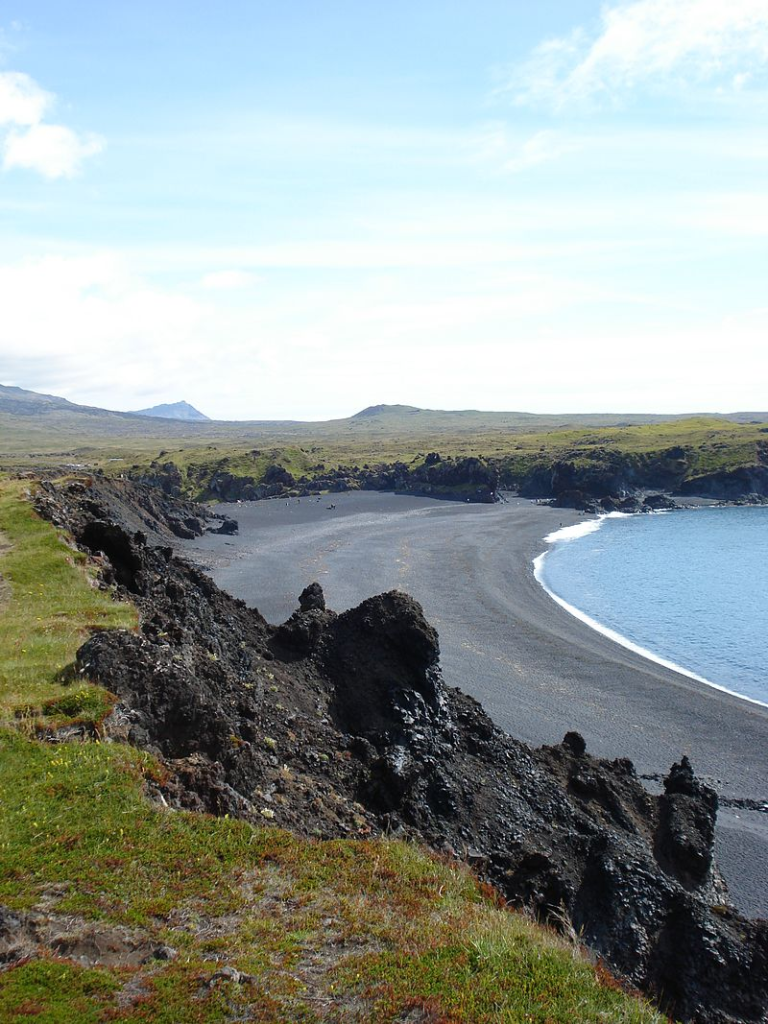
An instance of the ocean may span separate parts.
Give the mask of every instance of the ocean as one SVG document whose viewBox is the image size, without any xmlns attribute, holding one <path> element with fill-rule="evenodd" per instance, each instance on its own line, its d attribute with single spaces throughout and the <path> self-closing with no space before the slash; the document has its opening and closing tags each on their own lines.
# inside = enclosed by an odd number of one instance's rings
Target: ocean
<svg viewBox="0 0 768 1024">
<path fill-rule="evenodd" d="M 559 530 L 547 537 L 548 550 L 535 560 L 536 576 L 554 599 L 593 627 L 654 660 L 753 701 L 768 705 L 768 506 L 690 509 L 658 514 L 626 515 L 612 514 Z"/>
</svg>

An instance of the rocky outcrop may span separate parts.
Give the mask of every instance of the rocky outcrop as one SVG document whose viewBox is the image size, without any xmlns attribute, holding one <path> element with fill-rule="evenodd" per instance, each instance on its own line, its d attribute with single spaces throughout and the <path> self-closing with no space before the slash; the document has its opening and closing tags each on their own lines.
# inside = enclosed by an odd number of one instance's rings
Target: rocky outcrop
<svg viewBox="0 0 768 1024">
<path fill-rule="evenodd" d="M 304 496 L 322 491 L 334 493 L 358 489 L 387 491 L 454 500 L 489 503 L 495 502 L 499 484 L 498 470 L 492 461 L 473 457 L 459 458 L 443 458 L 435 452 L 428 454 L 424 461 L 415 466 L 401 462 L 373 465 L 327 467 L 319 463 L 311 473 L 296 478 L 279 464 L 270 464 L 260 476 L 232 472 L 228 469 L 229 461 L 224 459 L 212 469 L 189 469 L 190 478 L 185 485 L 179 469 L 171 462 L 161 465 L 154 461 L 148 471 L 137 467 L 129 473 L 132 479 L 140 483 L 158 487 L 168 494 L 180 495 L 184 486 L 197 492 L 201 498 L 229 502 L 285 496 Z"/>
<path fill-rule="evenodd" d="M 56 525 L 67 529 L 79 539 L 84 530 L 90 531 L 90 542 L 83 545 L 90 550 L 108 550 L 97 546 L 97 533 L 101 536 L 104 543 L 110 545 L 110 534 L 114 535 L 113 543 L 120 544 L 113 528 L 120 527 L 128 534 L 142 533 L 158 544 L 175 538 L 190 539 L 207 532 L 235 534 L 238 528 L 236 520 L 220 514 L 215 514 L 200 504 L 181 500 L 153 484 L 111 479 L 97 474 L 62 487 L 43 480 L 35 497 L 35 505 L 39 513 Z"/>
<path fill-rule="evenodd" d="M 333 492 L 358 489 L 387 491 L 452 500 L 486 503 L 496 502 L 499 483 L 498 471 L 492 461 L 473 457 L 459 458 L 442 458 L 437 452 L 431 452 L 416 466 L 400 462 L 389 464 L 338 467 L 332 470 L 319 467 L 313 475 L 299 478 L 296 482 L 299 495 L 313 490 L 327 490 Z"/>
<path fill-rule="evenodd" d="M 161 490 L 164 494 L 178 498 L 182 497 L 184 481 L 181 472 L 174 462 L 170 461 L 163 463 L 153 460 L 150 464 L 148 471 L 144 473 L 139 483 Z"/>
<path fill-rule="evenodd" d="M 341 615 L 328 610 L 319 584 L 306 588 L 292 617 L 279 628 L 222 592 L 201 572 L 111 523 L 107 570 L 141 610 L 140 632 L 96 632 L 78 653 L 78 669 L 116 693 L 119 703 L 106 725 L 112 737 L 142 745 L 164 758 L 170 772 L 163 796 L 178 805 L 278 824 L 308 835 L 349 836 L 393 832 L 419 839 L 448 854 L 467 859 L 514 904 L 525 906 L 553 924 L 567 920 L 618 973 L 651 994 L 677 1019 L 708 1024 L 763 1021 L 768 999 L 768 923 L 745 920 L 731 909 L 711 856 L 718 799 L 697 779 L 687 759 L 672 767 L 660 797 L 649 794 L 626 759 L 607 761 L 591 757 L 581 736 L 570 732 L 561 744 L 534 750 L 499 730 L 476 701 L 441 681 L 438 637 L 413 599 L 396 591 L 380 595 Z M 81 544 L 104 551 L 103 530 L 94 537 L 82 508 L 88 497 L 71 491 L 61 495 L 60 518 L 73 522 Z"/>
<path fill-rule="evenodd" d="M 749 467 L 743 467 L 730 471 L 705 474 L 691 478 L 680 484 L 679 494 L 703 496 L 724 500 L 738 500 L 746 497 L 761 498 L 768 497 L 768 466 L 760 465 Z"/>
<path fill-rule="evenodd" d="M 589 512 L 612 510 L 646 511 L 675 506 L 669 495 L 710 497 L 721 500 L 759 500 L 768 497 L 768 473 L 764 442 L 756 447 L 754 463 L 727 471 L 706 472 L 699 468 L 696 451 L 677 446 L 657 452 L 635 454 L 600 448 L 590 449 L 571 460 L 539 460 L 532 464 L 519 465 L 511 458 L 501 459 L 499 470 L 502 487 L 518 491 L 521 496 L 548 499 L 561 507 L 571 507 Z M 622 503 L 638 502 L 636 509 L 622 509 Z"/>
<path fill-rule="evenodd" d="M 675 507 L 670 495 L 708 497 L 720 500 L 758 502 L 768 498 L 768 442 L 757 442 L 753 462 L 729 470 L 710 471 L 711 454 L 679 446 L 645 453 L 633 453 L 605 447 L 576 449 L 566 457 L 530 456 L 491 458 L 450 458 L 431 451 L 421 462 L 327 467 L 320 462 L 305 474 L 297 477 L 276 462 L 250 476 L 225 457 L 213 466 L 188 467 L 186 481 L 175 463 L 154 461 L 147 470 L 133 467 L 132 478 L 163 490 L 166 494 L 196 493 L 199 497 L 227 502 L 360 489 L 389 491 L 472 502 L 494 502 L 500 489 L 514 491 L 525 497 L 550 500 L 560 507 L 570 507 L 589 512 L 608 511 L 646 511 Z M 261 451 L 253 451 L 254 460 L 262 457 Z"/>
</svg>

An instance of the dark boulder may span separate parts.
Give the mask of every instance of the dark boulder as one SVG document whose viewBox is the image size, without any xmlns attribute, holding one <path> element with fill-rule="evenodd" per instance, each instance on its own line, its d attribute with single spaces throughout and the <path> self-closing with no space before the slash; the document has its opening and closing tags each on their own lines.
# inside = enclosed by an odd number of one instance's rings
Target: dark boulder
<svg viewBox="0 0 768 1024">
<path fill-rule="evenodd" d="M 209 526 L 207 532 L 222 535 L 236 535 L 239 531 L 239 526 L 237 521 L 231 518 L 230 517 L 219 517 L 219 524 L 215 526 L 213 525 Z"/>
<path fill-rule="evenodd" d="M 326 611 L 326 604 L 324 594 L 321 585 L 317 582 L 313 582 L 306 587 L 299 596 L 299 607 L 301 612 L 307 612 L 311 610 Z"/>
<path fill-rule="evenodd" d="M 672 510 L 678 507 L 674 500 L 666 494 L 652 494 L 646 496 L 643 500 L 643 505 L 644 509 L 653 511 L 662 510 Z"/>
<path fill-rule="evenodd" d="M 286 657 L 306 657 L 314 652 L 329 623 L 336 617 L 334 613 L 326 610 L 324 593 L 319 583 L 315 582 L 308 585 L 299 596 L 299 609 L 284 623 L 275 630 L 275 651 Z"/>
<path fill-rule="evenodd" d="M 411 597 L 399 592 L 393 591 L 367 600 L 357 607 L 338 616 L 330 626 L 323 640 L 322 665 L 334 687 L 330 710 L 342 731 L 364 736 L 375 742 L 391 743 L 407 734 L 417 734 L 420 729 L 432 730 L 445 716 L 445 705 L 438 669 L 439 645 L 436 631 L 426 622 L 421 608 Z"/>
</svg>

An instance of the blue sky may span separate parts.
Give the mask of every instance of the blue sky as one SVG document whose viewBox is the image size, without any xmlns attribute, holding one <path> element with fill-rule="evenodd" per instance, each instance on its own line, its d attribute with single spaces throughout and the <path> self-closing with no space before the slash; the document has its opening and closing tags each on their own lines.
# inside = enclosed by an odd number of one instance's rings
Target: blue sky
<svg viewBox="0 0 768 1024">
<path fill-rule="evenodd" d="M 444 2 L 369 4 L 342 2 L 233 3 L 222 8 L 188 3 L 63 4 L 9 0 L 0 18 L 0 381 L 113 408 L 135 408 L 182 397 L 218 418 L 329 418 L 385 401 L 439 408 L 659 411 L 765 409 L 768 404 L 768 6 L 761 0 L 640 0 L 600 3 Z"/>
</svg>

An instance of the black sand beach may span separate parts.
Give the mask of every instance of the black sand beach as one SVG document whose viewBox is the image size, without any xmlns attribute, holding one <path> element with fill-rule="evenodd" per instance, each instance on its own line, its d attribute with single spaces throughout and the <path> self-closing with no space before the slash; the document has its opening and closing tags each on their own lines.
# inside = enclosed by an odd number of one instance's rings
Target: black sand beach
<svg viewBox="0 0 768 1024">
<path fill-rule="evenodd" d="M 641 774 L 660 777 L 683 754 L 690 756 L 695 768 L 720 794 L 718 858 L 737 907 L 750 916 L 768 916 L 768 812 L 756 808 L 768 803 L 768 711 L 660 666 L 602 636 L 558 606 L 534 580 L 532 559 L 544 549 L 543 536 L 582 517 L 576 512 L 543 507 L 519 498 L 497 506 L 461 504 L 367 492 L 313 499 L 251 503 L 221 508 L 241 522 L 239 538 L 208 535 L 186 547 L 210 569 L 218 585 L 258 607 L 269 621 L 282 622 L 296 607 L 298 594 L 312 579 L 321 582 L 330 608 L 341 611 L 378 592 L 398 588 L 416 597 L 439 632 L 445 681 L 477 697 L 502 728 L 533 745 L 558 742 L 570 728 L 583 733 L 591 753 L 604 757 L 630 757 Z M 734 800 L 755 805 L 738 807 Z"/>
</svg>

